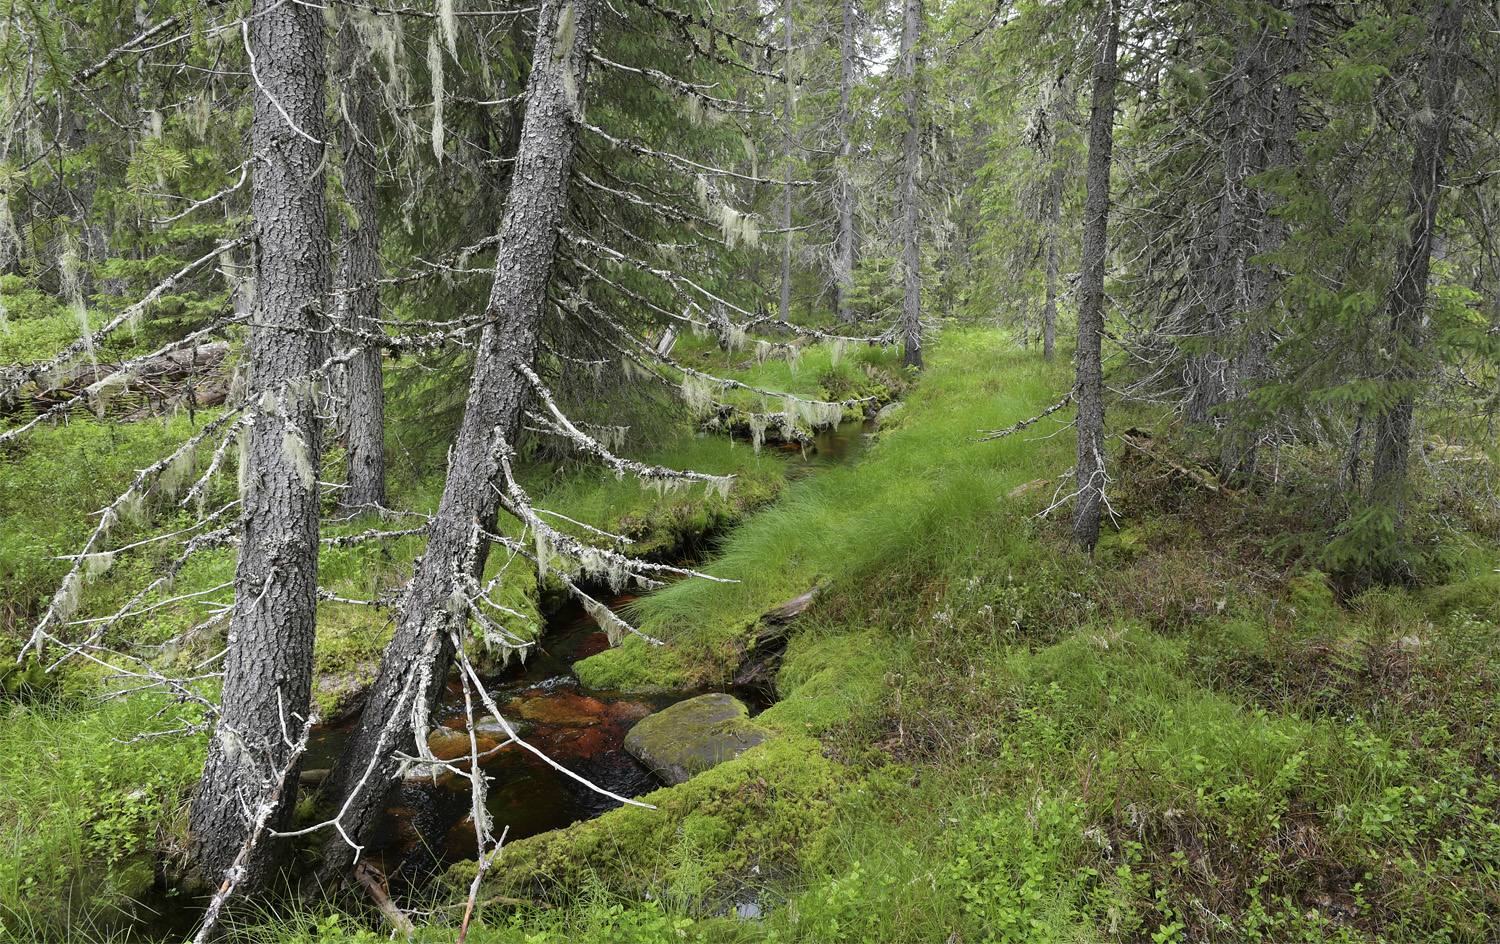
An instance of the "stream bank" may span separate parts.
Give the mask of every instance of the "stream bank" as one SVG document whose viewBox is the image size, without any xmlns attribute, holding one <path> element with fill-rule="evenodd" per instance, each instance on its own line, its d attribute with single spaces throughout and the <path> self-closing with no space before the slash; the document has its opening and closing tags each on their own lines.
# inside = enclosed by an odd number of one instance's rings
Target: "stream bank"
<svg viewBox="0 0 1500 944">
<path fill-rule="evenodd" d="M 747 704 L 753 717 L 770 704 L 763 680 L 738 687 L 715 680 L 702 668 L 685 670 L 673 660 L 671 647 L 646 647 L 630 636 L 622 649 L 610 649 L 606 635 L 577 602 L 567 601 L 546 615 L 544 633 L 533 655 L 486 680 L 491 697 L 527 742 L 578 775 L 617 795 L 635 798 L 657 789 L 661 782 L 623 748 L 625 737 L 638 720 L 690 698 L 714 692 L 728 692 Z M 467 778 L 418 770 L 403 780 L 367 853 L 398 888 L 419 889 L 435 873 L 476 856 Z M 599 816 L 622 805 L 560 772 L 517 745 L 498 746 L 505 738 L 491 718 L 492 729 L 479 730 L 479 749 L 494 752 L 481 764 L 492 779 L 487 805 L 497 831 L 508 826 L 508 841 L 518 841 Z M 863 448 L 869 424 L 847 423 L 816 435 L 814 448 L 786 449 L 793 483 L 824 468 L 851 462 Z M 428 743 L 440 757 L 468 752 L 461 690 L 454 681 L 433 719 L 436 730 Z M 652 668 L 676 664 L 643 680 L 579 669 L 605 652 L 631 654 L 638 649 L 652 649 Z M 336 760 L 349 727 L 347 723 L 315 730 L 304 765 L 311 783 Z M 600 597 L 613 609 L 628 609 L 635 599 L 631 593 Z"/>
</svg>

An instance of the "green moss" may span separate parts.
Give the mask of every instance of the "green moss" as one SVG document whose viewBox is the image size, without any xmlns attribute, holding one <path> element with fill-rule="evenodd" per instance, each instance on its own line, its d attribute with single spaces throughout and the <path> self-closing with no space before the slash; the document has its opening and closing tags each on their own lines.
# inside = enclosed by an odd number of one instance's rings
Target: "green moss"
<svg viewBox="0 0 1500 944">
<path fill-rule="evenodd" d="M 784 731 L 802 731 L 819 734 L 877 709 L 891 688 L 886 679 L 895 646 L 894 642 L 875 631 L 818 637 L 804 634 L 793 639 L 776 681 L 780 700 L 756 718 L 761 724 Z"/>
<path fill-rule="evenodd" d="M 839 767 L 823 757 L 818 742 L 806 738 L 772 740 L 679 786 L 656 791 L 640 799 L 657 809 L 626 806 L 589 821 L 508 844 L 503 857 L 486 879 L 486 893 L 530 893 L 540 887 L 551 893 L 576 890 L 596 879 L 612 890 L 638 894 L 670 884 L 689 893 L 704 894 L 735 877 L 781 873 L 793 869 L 814 869 L 826 853 L 826 839 L 844 779 Z M 474 873 L 474 862 L 456 864 L 446 876 L 453 888 L 466 892 Z M 701 886 L 695 889 L 681 889 L 683 879 Z"/>
<path fill-rule="evenodd" d="M 1127 563 L 1136 560 L 1144 548 L 1145 544 L 1143 531 L 1138 528 L 1125 528 L 1118 531 L 1105 531 L 1099 539 L 1095 553 L 1096 558 L 1102 564 Z"/>
<path fill-rule="evenodd" d="M 624 741 L 627 750 L 667 783 L 680 783 L 733 758 L 773 736 L 748 718 L 748 706 L 728 694 L 713 693 L 692 698 L 650 715 L 635 726 Z"/>
<path fill-rule="evenodd" d="M 630 692 L 672 691 L 689 687 L 690 679 L 679 652 L 671 646 L 653 646 L 634 635 L 625 637 L 620 646 L 606 650 L 574 664 L 573 669 L 582 684 L 591 689 Z"/>
</svg>

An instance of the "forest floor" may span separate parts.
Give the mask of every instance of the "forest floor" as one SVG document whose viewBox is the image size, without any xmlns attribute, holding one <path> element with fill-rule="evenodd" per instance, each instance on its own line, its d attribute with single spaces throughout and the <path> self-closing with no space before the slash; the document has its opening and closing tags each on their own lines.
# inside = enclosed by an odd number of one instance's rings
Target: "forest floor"
<svg viewBox="0 0 1500 944">
<path fill-rule="evenodd" d="M 683 438 L 655 460 L 743 476 L 728 508 L 703 495 L 652 496 L 629 484 L 571 475 L 551 495 L 559 511 L 682 541 L 735 522 L 702 566 L 738 584 L 685 581 L 639 599 L 630 616 L 671 648 L 655 651 L 632 640 L 582 665 L 626 689 L 672 671 L 727 678 L 767 609 L 816 586 L 823 591 L 792 625 L 772 704 L 755 721 L 776 737 L 684 784 L 645 796 L 657 810 L 629 809 L 511 844 L 486 879 L 472 941 L 1482 941 L 1500 934 L 1500 700 L 1500 512 L 1494 500 L 1496 457 L 1446 440 L 1426 452 L 1423 505 L 1408 516 L 1426 578 L 1401 587 L 1361 587 L 1315 566 L 1340 510 L 1320 482 L 1331 459 L 1313 445 L 1284 446 L 1261 458 L 1268 481 L 1244 491 L 1219 487 L 1204 473 L 1198 445 L 1153 407 L 1128 405 L 1111 413 L 1112 517 L 1092 559 L 1067 546 L 1068 506 L 1042 513 L 1067 491 L 1073 441 L 1062 412 L 1017 435 L 984 444 L 968 438 L 1040 413 L 1068 389 L 1067 359 L 1048 365 L 994 331 L 948 329 L 929 365 L 859 459 L 787 482 L 784 462 L 719 439 Z M 180 838 L 182 806 L 202 760 L 202 740 L 161 739 L 124 746 L 162 704 L 145 696 L 94 704 L 101 674 L 81 668 L 43 679 L 33 667 L 10 673 L 0 738 L 0 926 L 18 939 L 124 937 L 118 915 L 136 909 Z M 5 580 L 45 581 L 32 560 L 67 551 L 66 510 L 30 511 L 18 475 L 67 477 L 84 454 L 125 467 L 172 424 L 127 435 L 80 422 L 7 462 L 0 510 L 26 525 L 0 537 Z M 370 914 L 296 910 L 237 918 L 235 934 L 256 941 L 376 941 L 390 936 Z M 396 582 L 416 549 L 410 539 L 379 549 L 324 554 L 325 583 L 370 597 Z M 372 658 L 383 620 L 330 608 L 320 624 L 320 666 L 331 676 Z M 873 354 L 839 365 L 809 357 L 800 365 L 756 365 L 785 385 L 853 387 L 895 372 Z M 418 940 L 451 941 L 473 864 L 455 866 L 419 922 Z M 226 581 L 233 562 L 226 554 L 184 572 L 175 593 Z M 168 612 L 133 629 L 137 645 L 171 639 L 193 616 Z M 98 609 L 119 601 L 129 569 L 161 566 L 144 557 L 100 579 Z M 535 583 L 515 589 L 518 605 L 539 606 Z M 79 515 L 104 503 L 81 493 Z"/>
</svg>

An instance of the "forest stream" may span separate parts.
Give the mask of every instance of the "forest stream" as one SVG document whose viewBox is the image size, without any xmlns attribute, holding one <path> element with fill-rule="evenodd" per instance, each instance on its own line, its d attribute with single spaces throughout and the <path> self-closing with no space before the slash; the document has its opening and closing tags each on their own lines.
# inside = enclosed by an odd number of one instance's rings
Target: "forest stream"
<svg viewBox="0 0 1500 944">
<path fill-rule="evenodd" d="M 628 693 L 584 688 L 572 671 L 573 664 L 608 647 L 607 636 L 575 600 L 549 612 L 537 652 L 487 680 L 489 695 L 524 740 L 570 770 L 620 797 L 637 797 L 661 787 L 654 776 L 622 747 L 627 732 L 640 718 L 686 699 L 714 691 L 730 691 L 748 705 L 753 716 L 769 704 L 770 692 L 711 686 L 679 691 Z M 470 815 L 470 780 L 450 772 L 436 776 L 409 775 L 396 791 L 385 822 L 368 855 L 398 887 L 415 887 L 453 862 L 476 856 L 476 842 Z M 592 818 L 622 804 L 559 772 L 517 744 L 496 748 L 506 738 L 497 722 L 487 715 L 475 727 L 480 753 L 493 752 L 481 766 L 492 777 L 487 805 L 497 833 L 508 826 L 508 842 Z M 861 453 L 870 424 L 847 423 L 815 435 L 815 448 L 782 447 L 796 466 L 790 471 L 793 482 L 823 467 L 849 462 Z M 465 727 L 462 689 L 454 679 L 433 718 L 436 731 L 429 743 L 442 758 L 463 757 L 471 750 Z M 351 724 L 315 729 L 303 767 L 308 772 L 332 767 Z M 636 595 L 625 592 L 601 598 L 613 609 L 627 607 Z"/>
</svg>

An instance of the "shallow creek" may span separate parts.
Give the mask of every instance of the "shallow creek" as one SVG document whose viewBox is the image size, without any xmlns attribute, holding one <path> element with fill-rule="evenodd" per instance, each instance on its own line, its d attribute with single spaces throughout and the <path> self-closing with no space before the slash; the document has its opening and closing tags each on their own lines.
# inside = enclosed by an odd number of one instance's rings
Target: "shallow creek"
<svg viewBox="0 0 1500 944">
<path fill-rule="evenodd" d="M 607 637 L 577 603 L 570 603 L 548 615 L 540 645 L 524 664 L 517 663 L 485 683 L 494 701 L 526 741 L 572 771 L 619 796 L 636 797 L 658 788 L 656 779 L 622 748 L 625 735 L 634 723 L 654 711 L 707 692 L 727 690 L 713 687 L 645 695 L 585 689 L 572 672 L 573 663 L 607 648 Z M 468 778 L 452 776 L 402 781 L 384 824 L 368 854 L 400 885 L 414 884 L 450 863 L 475 856 Z M 620 804 L 550 767 L 525 749 L 509 744 L 480 764 L 492 778 L 487 803 L 497 831 L 508 826 L 508 840 L 520 839 L 600 815 Z M 824 467 L 849 461 L 861 451 L 868 425 L 849 423 L 816 436 L 816 450 L 786 449 L 795 480 Z M 439 756 L 463 756 L 469 753 L 461 688 L 453 681 L 433 723 L 452 732 L 452 750 Z M 316 730 L 303 769 L 331 767 L 336 758 L 348 727 Z M 482 726 L 478 742 L 482 753 L 505 739 L 493 727 Z M 731 690 L 756 713 L 766 705 L 760 692 Z M 605 599 L 612 608 L 627 606 L 634 596 L 623 594 Z"/>
</svg>

